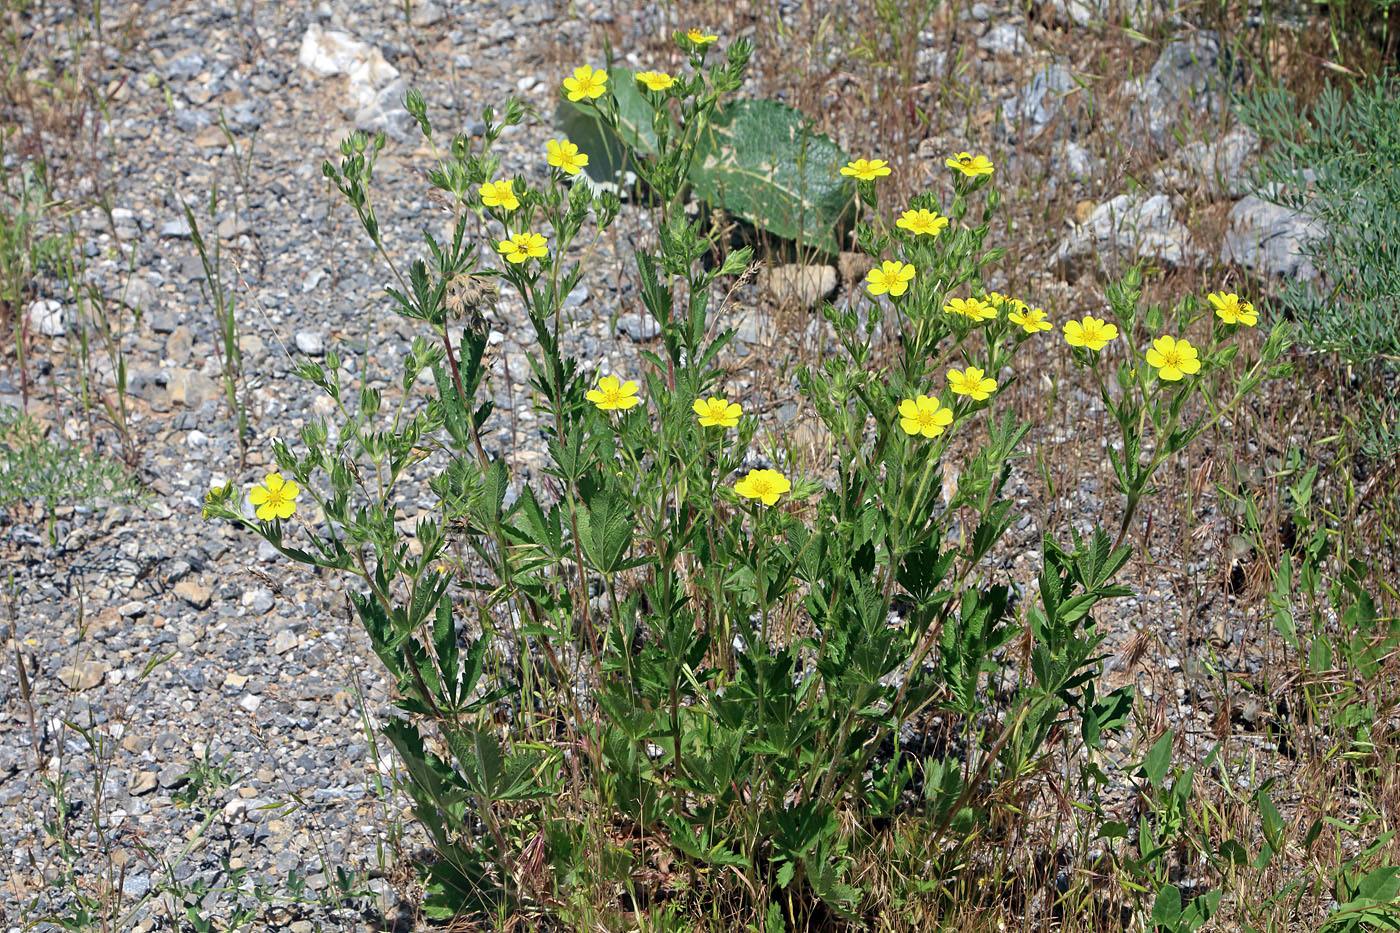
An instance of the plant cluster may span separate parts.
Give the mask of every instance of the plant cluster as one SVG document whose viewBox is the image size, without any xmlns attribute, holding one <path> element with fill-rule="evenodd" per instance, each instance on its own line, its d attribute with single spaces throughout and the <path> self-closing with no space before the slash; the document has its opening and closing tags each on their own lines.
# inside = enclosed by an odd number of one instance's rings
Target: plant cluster
<svg viewBox="0 0 1400 933">
<path fill-rule="evenodd" d="M 968 843 L 1001 835 L 1049 766 L 1098 748 L 1130 715 L 1131 687 L 1100 694 L 1098 605 L 1131 592 L 1118 578 L 1131 553 L 1123 541 L 1159 467 L 1282 366 L 1288 329 L 1275 323 L 1255 361 L 1240 360 L 1236 331 L 1256 325 L 1257 312 L 1233 294 L 1143 308 L 1137 273 L 1109 288 L 1107 307 L 1060 329 L 1122 435 L 1110 454 L 1125 506 L 1119 531 L 1044 535 L 1037 587 L 1023 595 L 997 568 L 995 556 L 1016 515 L 1006 484 L 1030 426 L 997 406 L 1020 361 L 1055 339 L 1045 311 L 985 289 L 984 274 L 1002 255 L 984 244 L 1000 201 L 987 155 L 949 154 L 949 184 L 891 212 L 880 200 L 880 159 L 829 165 L 832 177 L 851 177 L 864 214 L 855 241 L 876 263 L 852 305 L 822 309 L 838 345 L 797 380 L 833 450 L 819 474 L 800 475 L 780 450 L 755 451 L 758 426 L 723 365 L 733 333 L 717 326 L 719 298 L 751 265 L 747 248 L 718 259 L 706 221 L 684 211 L 698 145 L 743 77 L 753 46 L 737 40 L 715 57 L 715 37 L 695 30 L 674 37 L 690 66 L 683 76 L 642 71 L 632 88 L 652 106 L 655 150 L 638 150 L 635 168 L 655 210 L 656 244 L 635 251 L 643 303 L 659 328 L 659 345 L 631 372 L 590 372 L 568 352 L 566 300 L 621 206 L 618 197 L 573 182 L 587 160 L 572 140 L 552 140 L 543 151 L 552 171 L 542 188 L 507 174 L 490 149 L 521 106 L 486 112 L 481 145 L 462 135 L 442 143 L 417 93 L 406 101 L 438 159 L 428 178 L 456 207 L 449 235 L 425 234 L 427 254 L 401 271 L 384 248 L 370 190 L 381 139 L 354 134 L 324 168 L 397 278 L 388 295 L 398 313 L 422 325 L 393 393 L 347 387 L 335 353 L 299 369 L 334 401 L 337 415 L 273 445 L 277 469 L 248 494 L 228 482 L 209 491 L 204 514 L 250 528 L 292 560 L 351 576 L 355 611 L 398 689 L 401 716 L 383 727 L 404 763 L 404 787 L 438 857 L 422 871 L 430 917 L 536 915 L 591 928 L 605 911 L 634 911 L 654 922 L 695 912 L 769 931 L 866 914 L 866 891 L 853 866 L 897 832 L 910 842 L 908 899 L 946 897 L 954 881 L 976 874 Z M 484 440 L 491 418 L 481 305 L 499 282 L 523 296 L 533 333 L 530 389 L 549 455 L 542 477 L 523 477 Z M 580 66 L 560 91 L 619 132 L 616 71 Z M 425 477 L 437 504 L 410 539 L 396 522 L 395 497 Z M 971 451 L 950 492 L 942 477 L 953 439 Z M 1107 779 L 1087 765 L 1086 787 Z"/>
</svg>

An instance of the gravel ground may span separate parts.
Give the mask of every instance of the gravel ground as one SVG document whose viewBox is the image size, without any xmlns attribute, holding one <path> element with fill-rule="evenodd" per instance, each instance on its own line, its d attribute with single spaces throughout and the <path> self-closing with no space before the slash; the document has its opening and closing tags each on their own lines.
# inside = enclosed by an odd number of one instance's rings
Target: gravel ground
<svg viewBox="0 0 1400 933">
<path fill-rule="evenodd" d="M 79 825 L 98 807 L 109 815 L 124 890 L 133 899 L 161 882 L 158 861 L 178 857 L 205 813 L 179 803 L 190 769 L 205 756 L 234 776 L 219 792 L 206 840 L 177 862 L 173 880 L 226 884 L 229 869 L 284 884 L 290 871 L 310 876 L 310 888 L 325 886 L 322 862 L 363 870 L 393 869 L 376 857 L 391 821 L 373 790 L 377 768 L 364 719 L 388 714 L 388 688 L 336 580 L 298 571 L 249 536 L 199 519 L 203 493 L 213 480 L 258 481 L 270 462 L 270 438 L 295 436 L 307 419 L 329 413 L 314 389 L 291 375 L 293 358 L 338 350 L 349 382 L 394 373 L 417 330 L 393 317 L 383 296 L 382 268 L 319 165 L 355 126 L 382 128 L 392 136 L 375 173 L 377 210 L 392 252 L 407 256 L 421 242 L 419 230 L 444 222 L 422 175 L 432 158 L 395 103 L 405 86 L 420 88 L 439 127 L 479 134 L 481 107 L 517 94 L 551 111 L 557 73 L 545 51 L 554 43 L 571 49 L 598 27 L 661 31 L 648 15 L 629 16 L 609 3 L 573 3 L 567 15 L 548 0 L 412 3 L 407 24 L 401 7 L 384 2 L 252 5 L 250 14 L 187 4 L 116 4 L 104 13 L 111 23 L 134 17 L 140 39 L 105 78 L 120 84 L 105 131 L 116 157 L 105 166 L 115 198 L 111 217 L 88 210 L 78 221 L 85 226 L 94 279 L 106 293 L 142 311 L 126 342 L 132 418 L 151 502 L 141 507 L 64 507 L 52 531 L 23 511 L 0 518 L 0 560 L 13 573 L 6 670 L 16 649 L 24 659 L 31 700 L 11 676 L 0 682 L 0 917 L 11 930 L 33 917 L 31 904 L 61 865 L 42 825 L 54 817 L 55 786 L 82 805 L 72 818 Z M 1201 703 L 1187 676 L 1199 657 L 1217 651 L 1226 666 L 1248 673 L 1259 668 L 1257 638 L 1215 584 L 1223 560 L 1212 544 L 1193 567 L 1138 566 L 1141 596 L 1120 602 L 1109 646 L 1121 649 L 1141 627 L 1159 635 L 1162 655 L 1132 669 L 1114 660 L 1106 687 L 1133 681 L 1176 722 L 1200 725 L 1203 734 L 1216 711 Z M 652 338 L 637 312 L 626 269 L 629 243 L 645 231 L 632 211 L 600 246 L 600 256 L 571 302 L 573 353 L 599 369 L 637 370 L 637 350 Z M 212 185 L 222 196 L 217 219 L 232 279 L 237 283 L 253 438 L 246 468 L 240 469 L 231 420 L 221 398 L 204 273 L 187 232 L 180 203 L 207 204 Z M 1027 123 L 1044 130 L 1059 105 L 1043 89 L 1062 78 L 1041 72 L 1044 56 L 1022 56 L 1022 44 L 1055 22 L 1051 3 L 1032 25 L 1011 12 L 975 5 L 960 26 L 976 48 L 973 71 L 995 88 L 1006 85 Z M 494 331 L 492 388 L 500 414 L 489 444 L 527 478 L 542 462 L 523 390 L 527 338 L 520 302 L 507 293 L 489 321 Z M 737 305 L 736 389 L 758 393 L 755 405 L 780 429 L 803 421 L 792 385 L 755 378 L 750 386 L 743 357 L 772 357 L 793 343 L 755 297 Z M 1110 222 L 1102 231 L 1086 220 L 1067 235 L 1062 256 L 1068 265 L 1105 251 L 1105 244 L 1181 263 L 1202 262 L 1188 231 L 1169 215 L 1149 245 Z M 375 893 L 341 916 L 321 909 L 263 916 L 254 926 L 297 929 L 385 928 L 404 916 L 407 892 L 383 877 L 370 881 Z M 1011 154 L 1086 197 L 1086 165 L 1098 158 L 1072 140 L 1073 125 L 1053 129 L 1036 151 L 1015 149 L 1024 126 L 995 132 Z M 1042 486 L 1030 461 L 1019 461 L 1010 488 L 1026 514 L 1013 531 L 1001 568 L 1025 587 L 1037 571 Z M 1077 402 L 1077 422 L 1037 424 L 1031 441 L 1053 449 L 1104 429 L 1098 400 L 1066 386 L 1064 402 Z M 1054 514 L 1065 525 L 1088 529 L 1111 496 L 1104 470 L 1092 473 L 1064 495 Z M 507 133 L 497 148 L 508 171 L 541 174 L 548 128 L 536 120 Z M 371 79 L 337 73 L 331 45 L 314 44 L 340 30 L 379 55 L 357 59 Z M 39 337 L 37 369 L 61 379 L 68 337 Z M 67 419 L 76 432 L 71 404 L 55 405 L 46 387 L 30 402 L 37 417 Z M 947 50 L 931 35 L 920 66 L 947 67 Z M 1202 514 L 1203 541 L 1223 538 L 1219 514 Z M 162 913 L 150 905 L 133 920 L 138 929 L 157 928 Z M 0 374 L 0 399 L 18 404 L 13 373 Z M 71 722 L 102 738 L 96 757 Z M 326 53 L 298 64 L 310 31 L 315 48 Z M 945 140 L 924 140 L 919 152 L 935 158 Z M 1047 288 L 1070 294 L 1059 273 L 1046 274 Z M 405 521 L 430 500 L 401 502 Z M 1163 69 L 1164 88 L 1191 66 Z M 1143 98 L 1149 124 L 1162 97 Z M 103 862 L 90 853 L 80 871 L 99 871 Z M 226 913 L 233 898 L 208 895 Z M 1077 29 L 1069 20 L 1054 26 L 1062 35 Z"/>
</svg>

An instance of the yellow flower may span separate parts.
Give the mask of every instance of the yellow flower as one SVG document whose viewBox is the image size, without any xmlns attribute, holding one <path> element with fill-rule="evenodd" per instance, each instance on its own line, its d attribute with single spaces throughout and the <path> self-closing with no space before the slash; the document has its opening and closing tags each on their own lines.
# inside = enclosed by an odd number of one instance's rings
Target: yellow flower
<svg viewBox="0 0 1400 933">
<path fill-rule="evenodd" d="M 488 207 L 501 207 L 508 211 L 517 209 L 520 203 L 513 190 L 513 185 L 510 180 L 495 182 L 487 182 L 482 185 L 480 190 L 483 204 Z"/>
<path fill-rule="evenodd" d="M 850 162 L 840 169 L 840 174 L 847 176 L 853 176 L 862 181 L 871 181 L 877 178 L 889 175 L 891 170 L 885 161 L 879 159 L 869 160 L 862 158 Z"/>
<path fill-rule="evenodd" d="M 609 375 L 598 378 L 598 388 L 587 391 L 586 399 L 594 404 L 601 410 L 605 411 L 630 409 L 640 403 L 640 399 L 637 395 L 637 385 L 632 379 L 622 383 L 616 376 Z"/>
<path fill-rule="evenodd" d="M 1081 321 L 1070 321 L 1063 326 L 1067 343 L 1072 346 L 1081 346 L 1096 351 L 1100 350 L 1118 335 L 1117 327 L 1100 319 L 1087 316 Z"/>
<path fill-rule="evenodd" d="M 718 36 L 706 34 L 701 29 L 692 28 L 685 33 L 690 42 L 699 47 L 703 48 L 717 41 Z"/>
<path fill-rule="evenodd" d="M 706 427 L 718 426 L 727 428 L 736 426 L 742 413 L 741 405 L 718 397 L 711 397 L 705 400 L 695 399 L 692 407 L 698 418 L 700 425 Z"/>
<path fill-rule="evenodd" d="M 1159 370 L 1159 377 L 1166 381 L 1179 381 L 1184 375 L 1197 373 L 1201 366 L 1198 356 L 1198 351 L 1185 339 L 1177 340 L 1167 334 L 1153 341 L 1152 347 L 1145 352 L 1145 358 L 1148 363 Z"/>
<path fill-rule="evenodd" d="M 982 155 L 974 156 L 965 151 L 945 160 L 945 164 L 949 167 L 959 171 L 969 177 L 977 177 L 985 175 L 992 175 L 994 167 L 988 158 Z"/>
<path fill-rule="evenodd" d="M 867 275 L 867 289 L 873 295 L 879 295 L 888 292 L 892 298 L 900 296 L 907 291 L 909 282 L 916 276 L 914 266 L 898 261 L 884 261 L 879 269 L 872 269 Z"/>
<path fill-rule="evenodd" d="M 1031 334 L 1052 329 L 1053 325 L 1046 319 L 1046 313 L 1040 308 L 1027 309 L 1023 304 L 1020 308 L 1011 312 L 1008 317 L 1011 323 L 1021 326 L 1027 334 Z"/>
<path fill-rule="evenodd" d="M 951 410 L 942 406 L 938 399 L 919 394 L 915 399 L 905 399 L 899 404 L 900 426 L 908 435 L 921 435 L 927 438 L 935 437 L 943 433 L 944 428 L 952 423 L 953 415 Z"/>
<path fill-rule="evenodd" d="M 1258 318 L 1252 303 L 1241 300 L 1239 296 L 1233 293 L 1212 293 L 1207 296 L 1208 300 L 1215 310 L 1218 317 L 1228 324 L 1253 326 L 1257 324 Z"/>
<path fill-rule="evenodd" d="M 976 322 L 995 319 L 997 315 L 997 309 L 987 302 L 977 298 L 965 299 L 953 298 L 946 304 L 943 310 L 948 313 L 962 315 Z"/>
<path fill-rule="evenodd" d="M 765 505 L 772 506 L 777 502 L 779 496 L 792 490 L 790 481 L 779 472 L 772 470 L 752 470 L 735 485 L 735 491 L 744 498 L 761 499 Z"/>
<path fill-rule="evenodd" d="M 969 366 L 964 371 L 950 370 L 947 375 L 949 385 L 955 394 L 971 396 L 976 401 L 985 400 L 997 387 L 996 382 L 990 378 L 985 378 L 984 371 L 978 368 Z"/>
<path fill-rule="evenodd" d="M 509 239 L 498 242 L 496 248 L 510 263 L 517 264 L 526 262 L 530 257 L 541 258 L 547 255 L 546 238 L 542 235 L 534 233 L 518 233 L 512 235 Z"/>
<path fill-rule="evenodd" d="M 559 169 L 569 175 L 576 175 L 584 167 L 588 165 L 589 155 L 580 153 L 579 147 L 566 139 L 562 141 L 549 140 L 546 145 L 548 164 Z"/>
<path fill-rule="evenodd" d="M 675 84 L 675 79 L 667 73 L 647 71 L 636 74 L 635 79 L 652 91 L 657 92 L 665 91 Z"/>
<path fill-rule="evenodd" d="M 948 219 L 925 209 L 904 211 L 900 219 L 896 221 L 896 226 L 909 231 L 915 235 L 924 235 L 937 236 L 940 231 L 948 225 Z"/>
<path fill-rule="evenodd" d="M 265 475 L 264 485 L 252 487 L 249 494 L 249 502 L 256 507 L 257 518 L 263 521 L 289 518 L 295 513 L 296 507 L 295 499 L 301 490 L 295 481 L 284 481 L 279 471 Z"/>
<path fill-rule="evenodd" d="M 999 309 L 1004 308 L 1009 308 L 1013 310 L 1024 310 L 1026 307 L 1026 303 L 1018 299 L 1008 297 L 996 292 L 992 292 L 987 295 L 987 300 Z"/>
<path fill-rule="evenodd" d="M 586 98 L 595 99 L 602 96 L 606 91 L 607 73 L 602 70 L 595 70 L 589 66 L 585 65 L 575 69 L 572 76 L 564 79 L 563 86 L 570 101 L 580 101 Z"/>
</svg>

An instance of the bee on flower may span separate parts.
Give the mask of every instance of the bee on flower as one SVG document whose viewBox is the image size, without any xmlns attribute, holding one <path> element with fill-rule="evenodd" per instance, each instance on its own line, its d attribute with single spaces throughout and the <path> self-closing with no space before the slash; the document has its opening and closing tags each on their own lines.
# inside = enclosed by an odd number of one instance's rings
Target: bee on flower
<svg viewBox="0 0 1400 933">
<path fill-rule="evenodd" d="M 497 242 L 496 250 L 503 255 L 507 261 L 513 264 L 521 264 L 532 258 L 544 258 L 547 254 L 546 239 L 543 235 L 528 232 L 513 234 L 508 239 Z"/>
<path fill-rule="evenodd" d="M 1227 324 L 1236 325 L 1255 326 L 1259 319 L 1252 303 L 1241 299 L 1236 293 L 1211 293 L 1206 298 L 1215 310 L 1217 316 Z"/>
<path fill-rule="evenodd" d="M 945 160 L 946 165 L 968 177 L 973 178 L 991 175 L 994 171 L 994 166 L 986 156 L 980 155 L 974 156 L 970 153 L 965 151 Z"/>
<path fill-rule="evenodd" d="M 1047 331 L 1053 329 L 1053 324 L 1046 319 L 1046 312 L 1040 308 L 1028 308 L 1023 305 L 1009 313 L 1008 320 L 1012 323 L 1019 326 L 1028 334 L 1034 334 L 1041 331 Z"/>
</svg>

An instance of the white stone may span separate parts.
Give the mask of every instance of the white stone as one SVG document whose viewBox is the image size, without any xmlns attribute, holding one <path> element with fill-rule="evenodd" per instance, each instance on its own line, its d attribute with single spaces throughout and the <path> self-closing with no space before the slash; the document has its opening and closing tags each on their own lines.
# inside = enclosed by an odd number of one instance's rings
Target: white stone
<svg viewBox="0 0 1400 933">
<path fill-rule="evenodd" d="M 42 299 L 30 304 L 26 313 L 30 329 L 40 334 L 51 337 L 61 336 L 66 332 L 68 323 L 66 311 L 61 303 L 53 299 Z"/>
</svg>

